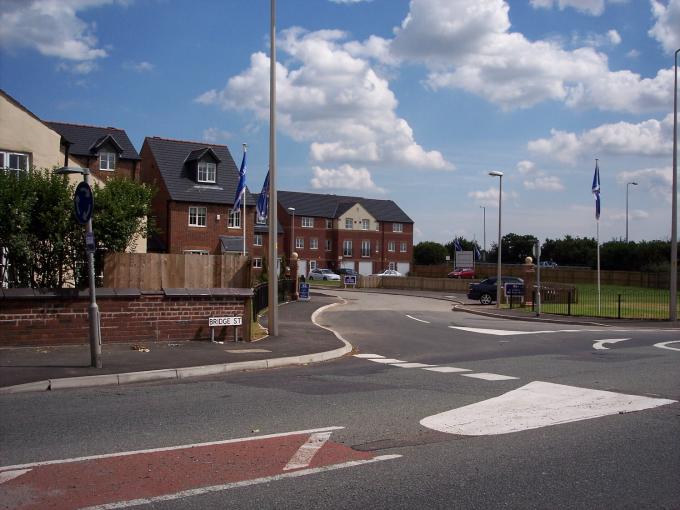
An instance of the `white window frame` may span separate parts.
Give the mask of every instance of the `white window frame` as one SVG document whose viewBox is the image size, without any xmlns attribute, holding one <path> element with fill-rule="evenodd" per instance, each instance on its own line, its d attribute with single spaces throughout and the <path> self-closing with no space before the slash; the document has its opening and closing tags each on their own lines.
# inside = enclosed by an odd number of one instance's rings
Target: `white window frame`
<svg viewBox="0 0 680 510">
<path fill-rule="evenodd" d="M 399 232 L 399 233 L 403 232 L 403 223 L 393 223 L 392 226 L 392 231 L 395 232 Z"/>
<path fill-rule="evenodd" d="M 317 269 L 318 265 L 316 260 L 311 260 L 309 261 L 310 267 L 310 271 Z"/>
<path fill-rule="evenodd" d="M 388 267 L 389 270 L 396 270 L 396 263 L 394 262 L 389 262 Z"/>
<path fill-rule="evenodd" d="M 344 240 L 343 243 L 343 256 L 351 257 L 352 255 L 353 249 L 352 240 Z"/>
<path fill-rule="evenodd" d="M 295 248 L 298 249 L 304 249 L 304 238 L 302 237 L 296 237 L 295 242 Z"/>
<path fill-rule="evenodd" d="M 216 164 L 213 162 L 203 161 L 199 161 L 197 171 L 197 182 L 204 183 L 216 183 Z"/>
<path fill-rule="evenodd" d="M 345 218 L 345 229 L 353 229 L 353 218 Z"/>
<path fill-rule="evenodd" d="M 333 227 L 333 219 L 327 218 L 326 221 L 326 229 L 332 229 Z"/>
<path fill-rule="evenodd" d="M 313 228 L 314 226 L 314 218 L 312 217 L 307 217 L 303 216 L 302 218 L 301 216 L 301 227 L 304 228 Z"/>
<path fill-rule="evenodd" d="M 369 230 L 370 228 L 370 220 L 368 219 L 362 219 L 362 230 Z"/>
<path fill-rule="evenodd" d="M 200 249 L 191 249 L 187 250 L 183 250 L 183 254 L 188 255 L 209 255 L 209 251 L 208 250 Z"/>
<path fill-rule="evenodd" d="M 241 228 L 241 209 L 233 210 L 235 209 L 229 209 L 228 216 L 228 228 L 239 229 Z"/>
<path fill-rule="evenodd" d="M 254 234 L 254 240 L 253 242 L 254 246 L 263 246 L 263 235 L 261 234 Z"/>
<path fill-rule="evenodd" d="M 207 207 L 191 206 L 189 208 L 189 216 L 188 225 L 192 227 L 196 227 L 207 228 Z M 193 218 L 193 223 L 191 222 Z"/>
<path fill-rule="evenodd" d="M 115 152 L 103 151 L 99 151 L 99 169 L 103 171 L 115 171 L 116 167 L 117 159 Z"/>
<path fill-rule="evenodd" d="M 395 241 L 388 241 L 388 246 L 387 251 L 390 252 L 395 252 L 396 248 L 396 244 Z"/>
<path fill-rule="evenodd" d="M 400 253 L 406 253 L 407 251 L 407 243 L 405 242 L 401 242 L 400 245 Z"/>
<path fill-rule="evenodd" d="M 330 239 L 326 239 L 325 242 L 325 251 L 332 251 L 332 240 Z"/>
<path fill-rule="evenodd" d="M 263 262 L 261 257 L 254 257 L 252 260 L 252 267 L 256 269 L 262 269 L 263 265 L 262 262 Z"/>
<path fill-rule="evenodd" d="M 362 240 L 361 245 L 361 256 L 364 257 L 370 257 L 371 255 L 371 242 L 368 240 Z"/>
<path fill-rule="evenodd" d="M 29 154 L 25 153 L 16 152 L 10 151 L 1 151 L 0 155 L 2 155 L 2 162 L 0 162 L 0 168 L 1 168 L 13 171 L 18 175 L 21 171 L 27 172 L 29 170 L 30 158 Z M 20 158 L 25 158 L 25 168 L 10 167 L 10 160 L 13 155 Z"/>
<path fill-rule="evenodd" d="M 309 245 L 310 250 L 318 250 L 318 238 L 310 238 L 309 242 L 310 246 Z"/>
</svg>

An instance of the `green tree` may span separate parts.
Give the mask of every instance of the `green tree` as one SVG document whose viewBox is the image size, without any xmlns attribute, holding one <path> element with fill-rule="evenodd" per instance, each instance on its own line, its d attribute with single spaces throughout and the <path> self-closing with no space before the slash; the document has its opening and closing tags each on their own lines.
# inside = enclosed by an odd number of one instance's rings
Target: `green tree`
<svg viewBox="0 0 680 510">
<path fill-rule="evenodd" d="M 447 251 L 444 246 L 437 242 L 425 241 L 414 246 L 413 257 L 416 265 L 432 265 L 441 264 L 445 262 Z"/>
<path fill-rule="evenodd" d="M 532 235 L 521 235 L 510 233 L 502 237 L 501 241 L 502 249 L 502 263 L 517 264 L 524 263 L 527 256 L 533 256 L 534 245 L 538 239 Z M 498 260 L 498 248 L 497 243 L 493 243 L 489 252 L 488 260 L 494 262 Z"/>
<path fill-rule="evenodd" d="M 463 251 L 474 251 L 475 247 L 481 252 L 481 248 L 476 240 L 470 241 L 463 237 L 460 236 L 455 238 L 450 242 L 444 245 L 452 261 L 455 260 L 455 245 L 457 240 Z"/>
</svg>

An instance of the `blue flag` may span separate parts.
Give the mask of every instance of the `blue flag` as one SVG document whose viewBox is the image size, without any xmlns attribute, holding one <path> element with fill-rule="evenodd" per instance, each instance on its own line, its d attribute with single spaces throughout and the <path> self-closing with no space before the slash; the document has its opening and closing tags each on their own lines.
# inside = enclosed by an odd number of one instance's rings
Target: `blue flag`
<svg viewBox="0 0 680 510">
<path fill-rule="evenodd" d="M 455 251 L 462 251 L 462 247 L 458 239 L 456 239 L 458 238 L 454 239 L 454 245 Z"/>
<path fill-rule="evenodd" d="M 246 157 L 247 151 L 244 145 L 243 157 L 239 172 L 239 180 L 234 201 L 233 209 L 235 210 L 239 209 L 242 205 L 241 200 L 245 200 L 246 176 Z"/>
<path fill-rule="evenodd" d="M 595 212 L 596 220 L 599 220 L 600 216 L 601 207 L 600 198 L 600 179 L 598 161 L 596 158 L 596 163 L 592 186 L 592 192 L 594 196 L 595 200 Z"/>
<path fill-rule="evenodd" d="M 269 198 L 269 171 L 266 176 L 257 202 L 256 209 L 257 218 L 260 222 L 264 222 L 268 218 Z"/>
</svg>

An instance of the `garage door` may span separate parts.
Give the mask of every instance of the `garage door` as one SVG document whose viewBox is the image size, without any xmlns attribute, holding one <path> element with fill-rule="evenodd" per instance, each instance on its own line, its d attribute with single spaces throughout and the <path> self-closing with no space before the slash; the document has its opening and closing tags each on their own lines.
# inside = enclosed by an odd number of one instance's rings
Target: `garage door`
<svg viewBox="0 0 680 510">
<path fill-rule="evenodd" d="M 359 273 L 362 275 L 368 275 L 372 274 L 372 262 L 359 262 Z"/>
<path fill-rule="evenodd" d="M 307 261 L 305 260 L 300 260 L 299 258 L 297 268 L 298 272 L 298 276 L 307 276 Z"/>
<path fill-rule="evenodd" d="M 397 263 L 397 271 L 401 273 L 403 275 L 407 275 L 407 274 L 410 270 L 410 263 L 406 262 L 401 262 Z"/>
<path fill-rule="evenodd" d="M 344 268 L 349 269 L 353 269 L 355 268 L 355 264 L 354 261 L 344 261 L 341 263 L 341 267 Z"/>
</svg>

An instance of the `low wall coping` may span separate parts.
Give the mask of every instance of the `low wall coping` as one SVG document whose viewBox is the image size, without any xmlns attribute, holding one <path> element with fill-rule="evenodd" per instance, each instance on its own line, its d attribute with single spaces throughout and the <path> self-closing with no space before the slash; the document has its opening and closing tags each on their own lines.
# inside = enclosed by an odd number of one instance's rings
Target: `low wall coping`
<svg viewBox="0 0 680 510">
<path fill-rule="evenodd" d="M 250 288 L 219 288 L 207 289 L 166 288 L 156 291 L 144 291 L 134 288 L 96 288 L 96 296 L 104 298 L 137 298 L 143 295 L 164 295 L 168 297 L 204 296 L 209 297 L 213 296 L 218 297 L 252 297 L 254 291 Z M 9 288 L 0 290 L 0 300 L 35 299 L 62 299 L 66 298 L 75 299 L 89 298 L 89 289 L 59 289 Z"/>
</svg>

